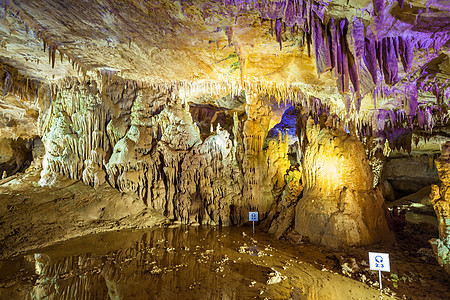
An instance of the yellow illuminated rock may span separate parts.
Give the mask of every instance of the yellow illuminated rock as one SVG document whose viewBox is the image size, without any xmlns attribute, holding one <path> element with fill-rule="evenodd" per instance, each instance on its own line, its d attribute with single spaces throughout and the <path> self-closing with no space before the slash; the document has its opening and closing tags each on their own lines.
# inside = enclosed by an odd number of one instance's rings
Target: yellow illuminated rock
<svg viewBox="0 0 450 300">
<path fill-rule="evenodd" d="M 314 121 L 310 118 L 307 125 L 307 131 L 308 143 L 303 161 L 303 175 L 302 179 L 304 186 L 303 195 L 296 206 L 295 230 L 312 242 L 334 247 L 342 245 L 349 246 L 370 244 L 381 240 L 388 241 L 392 238 L 385 215 L 384 203 L 380 189 L 373 190 L 373 176 L 362 144 L 353 136 L 347 134 L 341 129 L 320 128 L 320 124 L 314 126 Z"/>
</svg>

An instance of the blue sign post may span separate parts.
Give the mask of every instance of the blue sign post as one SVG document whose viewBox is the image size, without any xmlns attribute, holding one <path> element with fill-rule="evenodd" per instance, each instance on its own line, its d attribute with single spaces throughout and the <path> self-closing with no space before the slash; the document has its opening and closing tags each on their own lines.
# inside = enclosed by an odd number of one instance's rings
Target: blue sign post
<svg viewBox="0 0 450 300">
<path fill-rule="evenodd" d="M 249 212 L 249 221 L 252 221 L 253 225 L 253 236 L 255 232 L 255 226 L 254 228 L 255 221 L 258 221 L 258 212 Z"/>
</svg>

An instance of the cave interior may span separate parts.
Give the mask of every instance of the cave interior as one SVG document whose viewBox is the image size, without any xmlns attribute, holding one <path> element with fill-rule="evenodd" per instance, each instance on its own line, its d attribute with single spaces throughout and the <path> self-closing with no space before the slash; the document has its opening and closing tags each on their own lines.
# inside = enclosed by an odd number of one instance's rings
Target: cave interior
<svg viewBox="0 0 450 300">
<path fill-rule="evenodd" d="M 340 274 L 364 282 L 362 275 L 344 273 L 344 257 L 353 255 L 360 266 L 367 250 L 392 251 L 394 259 L 414 262 L 388 276 L 386 296 L 403 295 L 404 299 L 448 299 L 450 292 L 448 280 L 450 266 L 450 3 L 446 0 L 160 0 L 154 1 L 132 0 L 0 0 L 0 8 L 0 154 L 0 271 L 10 275 L 0 275 L 0 297 L 22 298 L 21 291 L 8 289 L 14 276 L 5 271 L 11 259 L 61 242 L 111 231 L 164 227 L 189 228 L 250 228 L 249 212 L 258 211 L 257 232 L 269 240 L 326 253 L 324 265 Z M 34 277 L 31 299 L 59 299 L 60 294 Z M 35 255 L 32 260 L 40 277 L 48 270 L 46 257 Z M 122 299 L 118 288 L 113 298 L 109 284 L 107 294 L 112 299 Z M 271 269 L 272 278 L 283 278 L 277 270 Z M 311 262 L 321 260 L 310 253 Z M 299 294 L 314 298 L 303 289 Z"/>
</svg>

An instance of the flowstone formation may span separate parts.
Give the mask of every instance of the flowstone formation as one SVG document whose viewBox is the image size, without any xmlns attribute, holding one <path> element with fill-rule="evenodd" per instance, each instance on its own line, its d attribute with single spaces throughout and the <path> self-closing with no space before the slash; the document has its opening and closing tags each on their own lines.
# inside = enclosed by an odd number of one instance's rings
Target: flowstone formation
<svg viewBox="0 0 450 300">
<path fill-rule="evenodd" d="M 444 267 L 450 275 L 450 142 L 447 142 L 442 148 L 442 153 L 440 157 L 436 162 L 436 165 L 439 172 L 439 177 L 442 182 L 441 186 L 435 185 L 432 186 L 431 197 L 438 220 L 439 225 L 439 238 L 430 240 L 438 261 L 440 265 Z"/>
<path fill-rule="evenodd" d="M 298 202 L 296 209 L 295 230 L 300 234 L 308 238 L 312 242 L 334 247 L 343 245 L 348 246 L 369 244 L 392 238 L 385 216 L 384 200 L 379 189 L 373 189 L 373 177 L 365 151 L 360 141 L 349 135 L 342 129 L 320 128 L 320 124 L 314 126 L 314 122 L 311 118 L 307 124 L 307 133 L 308 143 L 303 160 L 303 179 L 304 189 L 302 198 Z"/>
<path fill-rule="evenodd" d="M 47 150 L 44 160 L 40 184 L 51 184 L 56 174 L 61 174 L 96 187 L 108 181 L 110 185 L 123 192 L 135 195 L 149 207 L 164 214 L 169 219 L 188 224 L 205 224 L 228 225 L 246 222 L 249 210 L 258 210 L 263 219 L 285 187 L 285 174 L 290 165 L 287 155 L 288 147 L 288 138 L 271 141 L 265 150 L 263 146 L 268 130 L 270 111 L 258 94 L 248 94 L 246 98 L 247 119 L 241 120 L 234 114 L 231 134 L 219 125 L 202 141 L 199 127 L 195 124 L 189 111 L 189 106 L 166 90 L 150 88 L 140 88 L 121 81 L 111 83 L 103 82 L 102 88 L 108 96 L 104 97 L 95 81 L 84 83 L 71 81 L 69 87 L 58 92 L 54 105 L 54 110 L 49 117 L 43 139 Z M 122 89 L 115 97 L 111 92 Z"/>
<path fill-rule="evenodd" d="M 208 132 L 202 132 L 192 117 L 189 106 L 172 90 L 149 86 L 143 87 L 120 79 L 82 82 L 72 79 L 60 90 L 56 92 L 52 110 L 48 113 L 43 140 L 46 147 L 40 185 L 52 185 L 58 173 L 97 188 L 106 182 L 120 191 L 135 196 L 149 208 L 156 210 L 171 220 L 187 224 L 202 224 L 225 225 L 241 224 L 247 221 L 248 211 L 259 211 L 261 219 L 268 221 L 269 231 L 279 237 L 292 227 L 294 221 L 297 232 L 314 242 L 332 246 L 369 244 L 380 240 L 378 233 L 387 236 L 388 232 L 382 207 L 383 201 L 378 190 L 373 190 L 373 179 L 362 144 L 354 137 L 334 129 L 328 133 L 340 132 L 337 142 L 345 137 L 343 143 L 320 148 L 323 143 L 316 140 L 317 129 L 310 124 L 302 131 L 307 135 L 302 167 L 291 166 L 289 156 L 289 133 L 278 131 L 278 138 L 267 140 L 272 112 L 267 103 L 269 98 L 263 97 L 256 91 L 246 91 L 245 96 L 245 114 L 239 118 L 237 112 L 229 111 L 234 117 L 221 120 L 232 120 L 232 124 L 218 124 Z M 321 223 L 312 216 L 324 206 L 317 200 L 313 208 L 303 206 L 315 197 L 329 202 L 338 201 Z M 319 164 L 328 164 L 331 155 L 343 155 L 344 159 L 335 160 L 333 169 L 325 170 L 334 181 L 315 180 L 321 173 Z M 289 109 L 279 124 L 296 122 L 290 115 L 297 110 Z M 347 154 L 335 153 L 336 149 L 357 149 Z M 305 184 L 307 188 L 302 199 L 297 205 Z M 315 115 L 318 111 L 310 110 L 308 114 Z M 317 167 L 319 175 L 311 175 Z M 333 122 L 326 122 L 326 126 L 334 126 Z M 231 133 L 222 127 L 232 128 Z M 350 232 L 346 228 L 357 228 Z M 324 115 L 319 116 L 322 124 Z"/>
</svg>

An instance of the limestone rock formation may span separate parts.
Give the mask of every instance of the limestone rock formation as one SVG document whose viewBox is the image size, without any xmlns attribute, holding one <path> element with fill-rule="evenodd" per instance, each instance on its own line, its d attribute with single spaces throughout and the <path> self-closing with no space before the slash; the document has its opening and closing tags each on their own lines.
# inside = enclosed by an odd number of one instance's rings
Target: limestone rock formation
<svg viewBox="0 0 450 300">
<path fill-rule="evenodd" d="M 149 88 L 138 88 L 133 84 L 120 81 L 83 83 L 75 80 L 65 89 L 58 92 L 53 109 L 49 116 L 43 139 L 46 149 L 40 181 L 41 185 L 51 185 L 57 173 L 75 179 L 80 179 L 86 184 L 98 187 L 107 181 L 121 192 L 134 195 L 149 207 L 163 214 L 169 219 L 186 223 L 229 225 L 247 222 L 248 210 L 258 210 L 262 219 L 266 216 L 285 187 L 285 174 L 290 166 L 288 156 L 288 136 L 270 141 L 267 148 L 263 149 L 269 126 L 270 109 L 257 93 L 247 93 L 246 118 L 240 121 L 236 113 L 231 124 L 225 124 L 232 132 L 222 128 L 219 123 L 212 132 L 202 134 L 194 121 L 187 105 L 168 90 Z M 107 98 L 99 89 L 107 90 Z M 120 88 L 125 91 L 116 93 Z"/>
<path fill-rule="evenodd" d="M 439 173 L 439 177 L 442 182 L 441 186 L 433 185 L 430 197 L 431 197 L 438 220 L 439 232 L 439 238 L 430 240 L 438 261 L 446 270 L 450 275 L 450 142 L 447 142 L 442 148 L 442 153 L 440 157 L 435 163 Z"/>
<path fill-rule="evenodd" d="M 120 191 L 135 196 L 149 208 L 159 212 L 171 220 L 189 224 L 205 224 L 224 225 L 241 224 L 247 221 L 248 211 L 253 210 L 259 211 L 261 219 L 267 219 L 270 225 L 270 232 L 279 237 L 294 224 L 298 232 L 316 242 L 332 246 L 369 244 L 380 240 L 380 236 L 389 236 L 383 209 L 383 201 L 378 190 L 373 190 L 373 177 L 362 144 L 356 139 L 337 129 L 334 121 L 326 122 L 328 129 L 320 130 L 309 123 L 305 132 L 309 143 L 304 153 L 302 168 L 291 167 L 289 156 L 289 134 L 278 132 L 278 138 L 266 141 L 271 120 L 271 111 L 266 99 L 254 91 L 245 92 L 245 115 L 240 119 L 235 111 L 231 124 L 223 124 L 233 132 L 222 128 L 220 121 L 208 134 L 195 123 L 189 106 L 169 89 L 139 87 L 132 83 L 118 79 L 99 82 L 92 80 L 85 82 L 71 80 L 65 89 L 58 90 L 53 106 L 43 127 L 46 152 L 40 181 L 41 185 L 52 185 L 57 174 L 80 180 L 97 188 L 106 182 Z M 326 211 L 321 217 L 317 217 L 317 210 Z M 299 201 L 304 185 L 306 189 L 303 198 Z M 342 149 L 352 149 L 348 154 Z"/>
<path fill-rule="evenodd" d="M 314 125 L 314 121 L 309 119 L 307 129 L 308 144 L 303 161 L 303 181 L 304 187 L 303 196 L 299 201 L 296 208 L 295 229 L 298 233 L 308 238 L 312 242 L 334 247 L 342 245 L 348 246 L 369 244 L 383 240 L 388 240 L 391 236 L 386 219 L 382 195 L 380 189 L 373 189 L 373 176 L 362 144 L 354 137 L 339 129 L 322 128 L 318 125 Z"/>
</svg>

